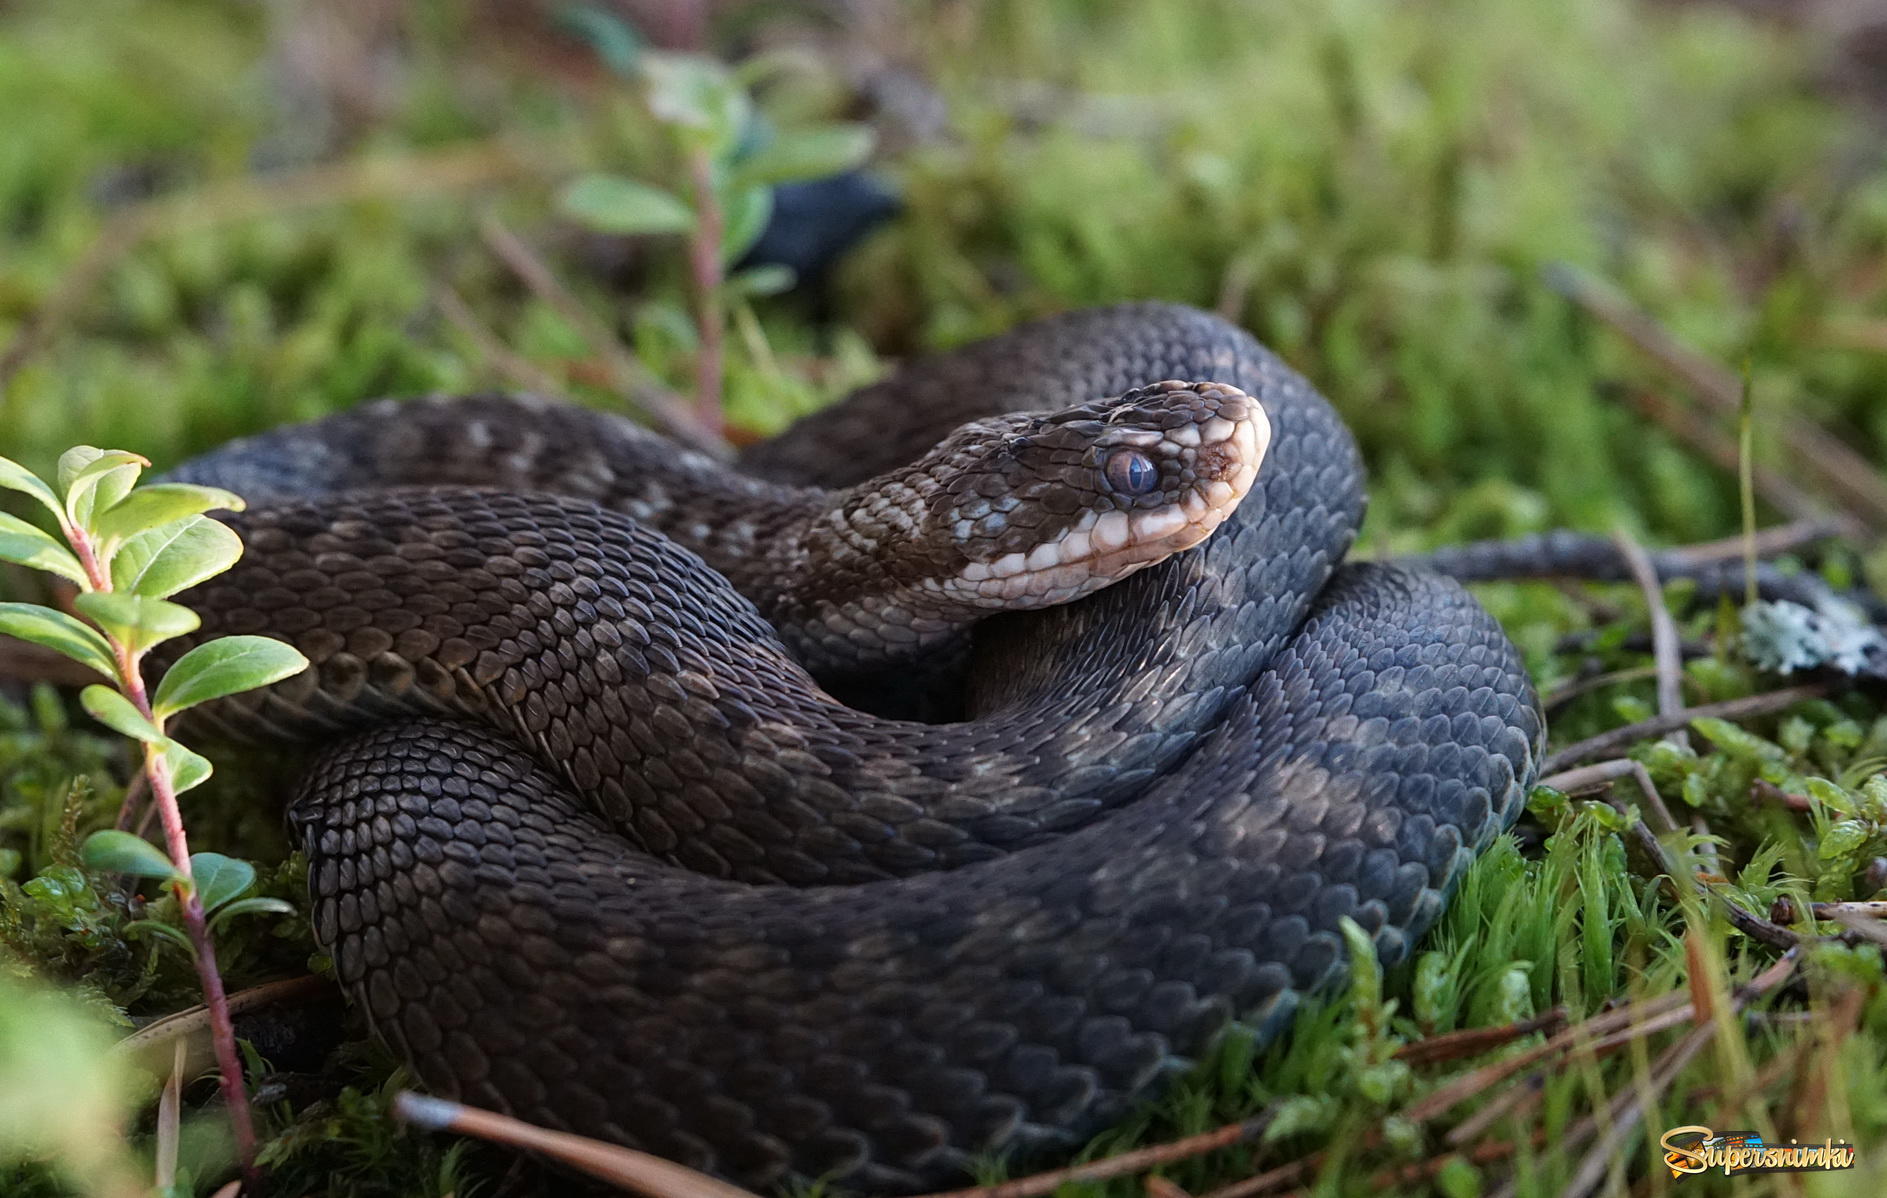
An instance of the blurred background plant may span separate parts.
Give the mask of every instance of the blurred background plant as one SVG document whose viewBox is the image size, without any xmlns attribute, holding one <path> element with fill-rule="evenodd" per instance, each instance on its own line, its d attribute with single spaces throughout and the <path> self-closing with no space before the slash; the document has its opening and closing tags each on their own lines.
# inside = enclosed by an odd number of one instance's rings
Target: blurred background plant
<svg viewBox="0 0 1887 1198">
<path fill-rule="evenodd" d="M 1738 531 L 1737 366 L 1754 396 L 1751 474 L 1763 521 L 1832 513 L 1863 533 L 1816 563 L 1834 582 L 1887 581 L 1882 450 L 1887 438 L 1887 17 L 1841 0 L 1706 2 L 1079 0 L 461 2 L 161 0 L 11 0 L 0 22 L 0 452 L 45 474 L 70 444 L 125 444 L 164 466 L 227 438 L 390 394 L 525 387 L 632 412 L 706 447 L 759 437 L 901 359 L 1073 306 L 1155 297 L 1211 307 L 1251 328 L 1331 395 L 1359 436 L 1375 477 L 1366 548 L 1399 550 L 1567 526 L 1670 544 Z M 1644 1053 L 1558 1071 L 1486 1131 L 1506 1155 L 1477 1158 L 1446 1136 L 1473 1122 L 1402 1115 L 1477 1062 L 1396 1068 L 1398 1046 L 1431 1035 L 1702 985 L 1749 980 L 1775 953 L 1649 883 L 1613 808 L 1545 793 L 1517 840 L 1489 854 L 1422 959 L 1311 1011 L 1257 1072 L 1236 1052 L 1107 1148 L 1282 1109 L 1264 1143 L 1173 1172 L 1195 1194 L 1266 1168 L 1338 1191 L 1553 1192 L 1582 1176 L 1581 1121 L 1648 1077 Z M 136 906 L 76 848 L 119 810 L 132 756 L 86 723 L 60 679 L 0 642 L 0 971 L 77 985 L 60 1019 L 138 1025 L 194 1001 L 188 962 L 128 937 Z M 1872 900 L 1887 881 L 1880 789 L 1887 725 L 1873 696 L 1844 691 L 1746 729 L 1709 723 L 1691 750 L 1657 743 L 1637 751 L 1660 794 L 1719 838 L 1721 876 L 1747 909 Z M 1716 1047 L 1663 1082 L 1648 1133 L 1720 1110 L 1815 1137 L 1887 1131 L 1887 1017 L 1875 948 L 1816 947 L 1783 1008 L 1720 1027 Z M 283 1192 L 468 1194 L 488 1161 L 390 1128 L 383 1111 L 397 1074 L 354 1023 L 327 1040 L 246 1024 L 268 1165 Z M 1634 589 L 1480 588 L 1529 656 L 1563 744 L 1654 711 L 1645 606 Z M 251 762 L 193 794 L 192 836 L 263 868 L 260 894 L 301 902 L 269 769 Z M 298 920 L 233 922 L 218 950 L 232 989 L 326 968 Z M 140 1161 L 153 1147 L 123 1088 L 54 1087 L 51 1066 L 1 1042 L 0 1075 L 27 1079 L 78 1128 L 129 1128 Z M 0 1149 L 64 1161 L 0 1174 L 8 1193 L 111 1192 L 126 1158 L 77 1156 L 0 1118 Z M 1685 697 L 1718 702 L 1773 684 L 1715 637 L 1717 612 L 1682 615 Z M 33 578 L 7 571 L 3 598 L 45 599 Z"/>
</svg>

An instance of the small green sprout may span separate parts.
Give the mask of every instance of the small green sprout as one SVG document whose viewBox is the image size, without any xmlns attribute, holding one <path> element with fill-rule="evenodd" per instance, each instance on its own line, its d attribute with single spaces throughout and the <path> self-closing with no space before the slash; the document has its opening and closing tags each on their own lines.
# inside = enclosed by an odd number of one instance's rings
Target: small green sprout
<svg viewBox="0 0 1887 1198">
<path fill-rule="evenodd" d="M 616 235 L 681 236 L 686 240 L 698 347 L 695 406 L 697 418 L 714 433 L 721 430 L 722 351 L 728 303 L 785 290 L 794 280 L 787 268 L 761 265 L 729 278 L 726 271 L 760 239 L 773 212 L 773 187 L 782 183 L 826 177 L 861 165 L 874 149 L 872 129 L 852 122 L 824 122 L 777 130 L 757 113 L 747 73 L 700 55 L 649 51 L 630 27 L 597 9 L 580 9 L 571 18 L 610 68 L 639 86 L 643 112 L 661 132 L 667 163 L 656 172 L 681 181 L 677 188 L 609 172 L 586 173 L 572 181 L 560 195 L 563 213 L 593 230 Z"/>
</svg>

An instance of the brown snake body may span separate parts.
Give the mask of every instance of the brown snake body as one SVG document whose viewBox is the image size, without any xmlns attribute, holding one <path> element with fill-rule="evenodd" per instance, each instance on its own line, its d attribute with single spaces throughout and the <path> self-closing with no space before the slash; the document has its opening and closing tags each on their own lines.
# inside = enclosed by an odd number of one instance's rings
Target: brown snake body
<svg viewBox="0 0 1887 1198">
<path fill-rule="evenodd" d="M 1269 433 L 1255 484 L 1206 541 L 1077 601 L 976 626 L 963 720 L 930 725 L 875 716 L 835 702 L 800 663 L 843 674 L 858 664 L 819 604 L 873 571 L 827 545 L 829 591 L 780 580 L 778 561 L 725 521 L 672 518 L 678 476 L 615 446 L 596 417 L 488 407 L 477 434 L 446 405 L 375 409 L 221 450 L 178 475 L 252 492 L 237 569 L 185 596 L 212 634 L 266 630 L 301 646 L 316 668 L 216 717 L 249 737 L 329 740 L 290 810 L 309 861 L 317 931 L 343 984 L 432 1089 L 549 1125 L 635 1145 L 755 1186 L 828 1176 L 849 1189 L 906 1190 L 958 1181 L 977 1154 L 1065 1152 L 1142 1101 L 1239 1023 L 1266 1035 L 1343 967 L 1339 920 L 1355 919 L 1392 961 L 1429 925 L 1475 852 L 1516 815 L 1535 768 L 1543 724 L 1516 651 L 1456 583 L 1398 567 L 1342 565 L 1363 508 L 1362 474 L 1350 437 L 1322 397 L 1239 330 L 1191 309 L 1140 305 L 1074 314 L 914 366 L 753 452 L 746 476 L 688 457 L 678 468 L 717 503 L 828 503 L 831 491 L 898 468 L 969 420 L 1072 409 L 1164 379 L 1209 380 L 1255 398 Z M 968 488 L 946 526 L 1018 537 L 1019 513 L 1091 552 L 1099 529 L 1062 499 L 1012 504 Z M 924 583 L 882 575 L 881 611 L 911 630 L 911 662 L 960 636 L 911 617 Z M 959 583 L 990 583 L 1019 540 L 950 569 Z M 427 431 L 360 441 L 361 420 L 397 429 L 405 416 Z M 487 487 L 361 490 L 371 483 L 464 483 Z M 922 510 L 943 510 L 953 474 L 942 473 Z"/>
</svg>

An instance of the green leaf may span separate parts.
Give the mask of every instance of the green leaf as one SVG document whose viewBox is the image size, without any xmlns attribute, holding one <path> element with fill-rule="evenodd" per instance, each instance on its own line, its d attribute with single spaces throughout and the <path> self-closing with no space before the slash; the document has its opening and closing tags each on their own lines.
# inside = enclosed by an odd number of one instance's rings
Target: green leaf
<svg viewBox="0 0 1887 1198">
<path fill-rule="evenodd" d="M 116 668 L 110 647 L 97 631 L 63 613 L 35 605 L 22 603 L 0 603 L 0 632 L 54 650 L 109 677 L 114 677 Z"/>
<path fill-rule="evenodd" d="M 162 742 L 165 735 L 150 721 L 145 718 L 127 698 L 111 687 L 94 684 L 86 687 L 81 693 L 81 704 L 85 710 L 101 723 L 126 736 L 145 742 Z"/>
<path fill-rule="evenodd" d="M 823 178 L 857 167 L 869 157 L 874 143 L 874 134 L 868 126 L 854 123 L 831 123 L 785 132 L 735 164 L 733 178 L 736 185 L 771 185 L 784 182 Z"/>
<path fill-rule="evenodd" d="M 1810 797 L 1816 800 L 1842 816 L 1852 817 L 1856 814 L 1857 806 L 1854 797 L 1849 794 L 1847 790 L 1825 779 L 1818 777 L 1808 777 L 1806 781 L 1806 788 Z"/>
<path fill-rule="evenodd" d="M 242 635 L 219 638 L 192 649 L 170 667 L 155 692 L 154 711 L 164 717 L 210 700 L 264 686 L 300 672 L 308 666 L 308 660 L 294 648 L 278 640 L 262 636 Z"/>
<path fill-rule="evenodd" d="M 581 177 L 564 190 L 558 204 L 566 215 L 600 232 L 625 235 L 686 233 L 694 227 L 695 217 L 688 205 L 670 192 L 616 175 L 593 174 Z"/>
<path fill-rule="evenodd" d="M 68 493 L 80 473 L 103 457 L 106 451 L 87 445 L 79 445 L 66 450 L 57 461 L 56 477 L 60 493 Z"/>
<path fill-rule="evenodd" d="M 108 636 L 138 652 L 164 641 L 196 630 L 200 625 L 200 618 L 187 608 L 165 600 L 116 592 L 95 592 L 78 596 L 73 602 L 79 612 L 100 626 Z"/>
<path fill-rule="evenodd" d="M 1787 756 L 1781 747 L 1730 722 L 1714 717 L 1701 717 L 1691 720 L 1691 727 L 1735 759 L 1755 763 L 1783 760 Z"/>
<path fill-rule="evenodd" d="M 24 493 L 33 497 L 50 511 L 63 518 L 63 512 L 56 495 L 47 483 L 11 459 L 0 457 L 0 487 Z"/>
<path fill-rule="evenodd" d="M 741 271 L 728 279 L 728 286 L 737 294 L 756 298 L 780 294 L 790 289 L 796 281 L 796 275 L 792 268 L 781 264 L 766 264 Z"/>
<path fill-rule="evenodd" d="M 247 914 L 270 914 L 283 915 L 294 914 L 295 908 L 290 902 L 277 898 L 257 896 L 235 900 L 219 910 L 209 920 L 209 928 L 213 933 L 219 931 L 223 923 L 232 918 Z"/>
<path fill-rule="evenodd" d="M 566 10 L 559 16 L 559 22 L 589 44 L 599 57 L 614 73 L 631 79 L 639 72 L 642 57 L 646 51 L 646 42 L 635 28 L 616 14 L 594 6 L 581 6 Z"/>
<path fill-rule="evenodd" d="M 87 580 L 82 565 L 68 548 L 43 530 L 25 521 L 0 512 L 0 560 L 10 561 L 59 576 L 82 586 Z"/>
<path fill-rule="evenodd" d="M 728 264 L 739 259 L 759 238 L 764 231 L 772 212 L 772 191 L 764 187 L 749 187 L 733 191 L 726 201 L 725 229 L 721 250 L 722 261 Z"/>
<path fill-rule="evenodd" d="M 159 936 L 162 940 L 177 945 L 190 957 L 194 957 L 195 949 L 185 933 L 176 927 L 151 919 L 142 919 L 127 923 L 124 927 L 125 935 L 135 937 L 150 933 Z"/>
<path fill-rule="evenodd" d="M 191 872 L 195 882 L 199 898 L 205 911 L 212 911 L 240 897 L 254 886 L 256 874 L 255 868 L 249 862 L 212 852 L 200 852 L 191 855 Z"/>
<path fill-rule="evenodd" d="M 102 451 L 86 445 L 68 451 L 60 460 L 59 472 L 65 495 L 65 512 L 73 524 L 90 530 L 94 513 L 101 513 L 122 500 L 132 489 L 141 472 L 150 463 L 142 456 L 124 451 Z"/>
<path fill-rule="evenodd" d="M 80 856 L 86 868 L 95 872 L 121 873 L 177 881 L 181 876 L 171 860 L 156 846 L 129 831 L 103 830 L 91 834 L 83 843 Z"/>
<path fill-rule="evenodd" d="M 165 742 L 163 754 L 171 775 L 174 793 L 181 794 L 196 787 L 211 776 L 213 769 L 208 760 L 175 740 Z"/>
<path fill-rule="evenodd" d="M 120 547 L 110 563 L 114 590 L 155 598 L 166 598 L 226 570 L 240 558 L 243 546 L 235 531 L 208 517 L 198 516 L 130 537 Z"/>
<path fill-rule="evenodd" d="M 683 140 L 719 159 L 737 144 L 751 112 L 751 101 L 723 64 L 702 56 L 682 54 L 656 54 L 645 56 L 643 73 L 648 85 L 647 100 L 652 115 L 683 133 Z"/>
<path fill-rule="evenodd" d="M 98 534 L 105 542 L 118 541 L 214 510 L 242 511 L 244 504 L 240 497 L 223 489 L 190 484 L 162 483 L 136 489 L 98 516 L 95 522 Z"/>
</svg>

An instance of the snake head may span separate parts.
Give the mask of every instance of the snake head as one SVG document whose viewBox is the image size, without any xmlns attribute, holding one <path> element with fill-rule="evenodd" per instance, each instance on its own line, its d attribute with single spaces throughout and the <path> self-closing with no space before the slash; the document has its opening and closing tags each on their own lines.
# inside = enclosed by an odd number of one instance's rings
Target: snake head
<svg viewBox="0 0 1887 1198">
<path fill-rule="evenodd" d="M 1013 609 L 1049 606 L 1078 598 L 1201 542 L 1227 518 L 1250 490 L 1270 440 L 1270 425 L 1259 402 L 1235 387 L 1220 383 L 1166 381 L 1063 411 L 998 418 L 965 427 L 930 454 L 928 474 L 942 484 L 929 498 L 921 538 L 946 548 L 931 559 L 941 565 L 928 585 L 972 607 Z"/>
</svg>

